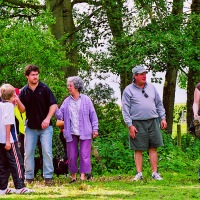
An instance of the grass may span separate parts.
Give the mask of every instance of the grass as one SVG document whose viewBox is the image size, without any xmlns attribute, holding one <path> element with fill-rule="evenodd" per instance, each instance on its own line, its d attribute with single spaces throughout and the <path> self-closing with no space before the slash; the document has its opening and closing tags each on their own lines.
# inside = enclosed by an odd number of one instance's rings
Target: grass
<svg viewBox="0 0 200 200">
<path fill-rule="evenodd" d="M 36 193 L 23 195 L 18 195 L 14 194 L 1 196 L 0 199 L 35 199 L 33 200 L 40 199 L 80 199 L 86 200 L 101 199 L 118 200 L 122 199 L 147 200 L 155 200 L 159 199 L 166 200 L 181 200 L 200 199 L 200 183 L 197 179 L 197 174 L 193 172 L 182 173 L 168 172 L 167 171 L 162 173 L 163 177 L 163 181 L 155 181 L 151 179 L 150 174 L 143 174 L 144 178 L 143 181 L 135 182 L 132 181 L 133 176 L 124 175 L 112 176 L 106 176 L 96 177 L 90 182 L 82 182 L 78 181 L 72 184 L 69 184 L 69 177 L 62 177 L 54 179 L 55 185 L 49 187 L 44 185 L 42 180 L 35 182 L 27 187 L 34 189 Z"/>
</svg>

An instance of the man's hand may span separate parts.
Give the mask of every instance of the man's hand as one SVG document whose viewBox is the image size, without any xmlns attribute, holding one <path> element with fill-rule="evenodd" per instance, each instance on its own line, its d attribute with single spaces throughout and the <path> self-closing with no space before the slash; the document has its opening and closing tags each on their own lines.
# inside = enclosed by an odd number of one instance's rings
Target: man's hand
<svg viewBox="0 0 200 200">
<path fill-rule="evenodd" d="M 166 129 L 167 125 L 166 119 L 162 119 L 160 124 L 161 128 L 162 129 Z"/>
<path fill-rule="evenodd" d="M 42 129 L 46 129 L 49 125 L 50 124 L 50 120 L 47 118 L 45 118 L 42 123 L 41 125 Z"/>
<path fill-rule="evenodd" d="M 138 131 L 135 126 L 134 127 L 133 125 L 129 127 L 129 131 L 130 137 L 134 139 L 136 136 L 136 134 Z"/>
</svg>

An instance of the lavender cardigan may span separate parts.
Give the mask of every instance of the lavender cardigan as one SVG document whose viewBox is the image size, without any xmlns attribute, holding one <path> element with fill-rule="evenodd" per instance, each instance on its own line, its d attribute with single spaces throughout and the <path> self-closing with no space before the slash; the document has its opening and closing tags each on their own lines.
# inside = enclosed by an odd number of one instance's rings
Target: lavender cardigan
<svg viewBox="0 0 200 200">
<path fill-rule="evenodd" d="M 79 125 L 80 139 L 83 140 L 90 139 L 92 138 L 92 134 L 94 131 L 98 131 L 98 120 L 97 115 L 92 102 L 90 98 L 87 96 L 83 94 L 81 94 L 81 101 L 79 113 Z M 55 113 L 56 118 L 60 120 L 64 120 L 64 132 L 63 130 L 64 136 L 67 142 L 71 142 L 72 140 L 72 138 L 70 124 L 69 104 L 71 96 L 70 96 L 65 99 L 60 108 L 59 110 L 58 107 Z"/>
</svg>

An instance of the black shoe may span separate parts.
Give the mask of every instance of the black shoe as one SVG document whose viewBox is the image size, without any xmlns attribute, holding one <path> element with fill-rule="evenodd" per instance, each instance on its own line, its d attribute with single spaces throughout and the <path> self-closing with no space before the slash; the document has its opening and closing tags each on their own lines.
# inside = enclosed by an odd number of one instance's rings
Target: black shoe
<svg viewBox="0 0 200 200">
<path fill-rule="evenodd" d="M 50 186 L 53 185 L 53 179 L 51 178 L 45 178 L 45 184 L 46 186 Z"/>
<path fill-rule="evenodd" d="M 88 181 L 92 181 L 93 177 L 93 174 L 91 173 L 86 173 L 85 176 L 86 174 L 86 178 Z"/>
<path fill-rule="evenodd" d="M 77 182 L 76 181 L 76 179 L 72 179 L 69 183 L 69 184 Z"/>
<path fill-rule="evenodd" d="M 27 179 L 24 181 L 28 184 L 32 184 L 34 181 L 34 179 Z"/>
</svg>

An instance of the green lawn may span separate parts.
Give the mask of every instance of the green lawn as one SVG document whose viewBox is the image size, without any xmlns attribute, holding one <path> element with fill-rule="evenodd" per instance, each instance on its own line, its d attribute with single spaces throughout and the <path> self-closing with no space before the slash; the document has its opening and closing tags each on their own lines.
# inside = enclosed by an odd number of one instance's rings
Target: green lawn
<svg viewBox="0 0 200 200">
<path fill-rule="evenodd" d="M 18 195 L 14 194 L 1 196 L 0 199 L 81 199 L 85 200 L 100 199 L 117 199 L 151 200 L 155 200 L 159 199 L 166 200 L 179 200 L 196 199 L 200 199 L 200 184 L 197 178 L 196 172 L 187 172 L 183 174 L 167 172 L 162 172 L 163 177 L 163 181 L 154 181 L 148 176 L 144 173 L 144 181 L 134 182 L 132 180 L 132 176 L 123 175 L 113 176 L 109 176 L 95 177 L 92 182 L 77 182 L 72 184 L 68 184 L 69 178 L 54 178 L 55 184 L 56 185 L 48 187 L 44 185 L 43 181 L 39 181 L 27 186 L 37 191 L 33 194 L 22 195 Z"/>
</svg>

